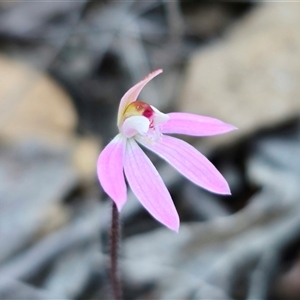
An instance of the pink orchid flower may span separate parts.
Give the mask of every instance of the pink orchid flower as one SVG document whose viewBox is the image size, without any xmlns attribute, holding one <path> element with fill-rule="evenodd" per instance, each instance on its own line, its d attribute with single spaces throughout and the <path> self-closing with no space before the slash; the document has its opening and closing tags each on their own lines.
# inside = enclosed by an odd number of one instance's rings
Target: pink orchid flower
<svg viewBox="0 0 300 300">
<path fill-rule="evenodd" d="M 209 117 L 186 113 L 174 113 L 164 114 L 154 107 L 136 99 L 145 85 L 163 71 L 159 69 L 151 73 L 144 79 L 127 91 L 120 101 L 117 123 L 119 130 L 119 134 L 104 148 L 99 157 L 97 165 L 98 178 L 104 190 L 113 200 L 120 212 L 127 199 L 127 191 L 124 174 L 134 194 L 141 203 L 155 219 L 176 232 L 179 230 L 179 217 L 170 195 L 161 177 L 152 163 L 139 146 L 138 143 L 160 156 L 191 181 L 205 189 L 218 194 L 230 194 L 229 186 L 224 178 L 209 160 L 188 143 L 164 134 L 184 134 L 194 136 L 210 136 L 228 132 L 236 128 L 219 120 Z"/>
</svg>

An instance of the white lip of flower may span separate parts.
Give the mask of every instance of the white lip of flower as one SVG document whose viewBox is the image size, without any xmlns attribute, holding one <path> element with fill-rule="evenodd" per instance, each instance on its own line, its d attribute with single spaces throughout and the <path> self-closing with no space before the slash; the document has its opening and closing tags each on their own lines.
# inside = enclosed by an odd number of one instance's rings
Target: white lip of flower
<svg viewBox="0 0 300 300">
<path fill-rule="evenodd" d="M 169 116 L 161 112 L 153 106 L 149 105 L 147 106 L 151 108 L 152 112 L 149 116 L 139 115 L 132 115 L 126 118 L 125 119 L 120 127 L 120 132 L 127 138 L 140 138 L 144 141 L 150 144 L 153 144 L 161 139 L 162 135 L 160 130 L 159 125 L 169 120 Z"/>
</svg>

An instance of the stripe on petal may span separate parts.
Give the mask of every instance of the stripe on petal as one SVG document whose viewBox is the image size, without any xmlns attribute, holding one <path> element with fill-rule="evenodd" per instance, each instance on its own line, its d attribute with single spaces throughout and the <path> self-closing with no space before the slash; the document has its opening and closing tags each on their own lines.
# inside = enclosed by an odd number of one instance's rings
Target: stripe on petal
<svg viewBox="0 0 300 300">
<path fill-rule="evenodd" d="M 221 134 L 237 129 L 237 128 L 229 124 L 223 122 L 217 119 L 199 115 L 187 113 L 171 113 L 167 114 L 170 118 L 168 121 L 160 125 L 161 131 L 162 133 L 173 134 L 181 134 L 195 136 L 209 136 Z"/>
<path fill-rule="evenodd" d="M 157 69 L 159 70 L 154 71 L 147 76 L 141 81 L 128 90 L 122 98 L 120 102 L 118 113 L 118 126 L 119 126 L 123 115 L 125 110 L 129 104 L 137 100 L 137 98 L 144 86 L 155 77 L 161 73 L 162 73 L 162 69 Z"/>
<path fill-rule="evenodd" d="M 152 163 L 135 141 L 136 140 L 131 139 L 127 141 L 126 154 L 124 161 L 124 169 L 127 180 L 133 192 L 144 207 L 148 210 L 150 214 L 160 222 L 174 231 L 178 231 L 179 227 L 179 217 L 170 195 L 162 179 Z"/>
<path fill-rule="evenodd" d="M 168 136 L 163 136 L 160 141 L 157 142 L 153 145 L 146 143 L 142 138 L 138 138 L 138 141 L 147 148 L 157 154 L 168 162 L 183 175 L 196 184 L 212 192 L 220 194 L 230 194 L 230 189 L 225 179 L 210 161 L 193 147 L 187 143 L 179 139 Z"/>
<path fill-rule="evenodd" d="M 123 170 L 123 159 L 125 151 L 126 141 L 123 137 L 119 134 L 103 149 L 98 159 L 97 166 L 97 172 L 100 183 L 104 190 L 112 199 L 116 204 L 120 212 L 127 199 L 127 190 Z"/>
</svg>

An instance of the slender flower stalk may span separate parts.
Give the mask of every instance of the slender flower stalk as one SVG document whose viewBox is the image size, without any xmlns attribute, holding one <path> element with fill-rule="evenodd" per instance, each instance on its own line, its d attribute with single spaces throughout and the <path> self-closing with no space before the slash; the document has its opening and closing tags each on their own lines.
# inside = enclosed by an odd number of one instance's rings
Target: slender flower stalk
<svg viewBox="0 0 300 300">
<path fill-rule="evenodd" d="M 112 218 L 111 222 L 110 241 L 110 276 L 111 290 L 113 298 L 113 299 L 117 300 L 121 300 L 122 298 L 122 289 L 120 281 L 118 266 L 118 255 L 120 236 L 120 230 L 119 213 L 116 205 L 113 201 L 112 206 Z"/>
<path fill-rule="evenodd" d="M 119 134 L 104 148 L 99 157 L 97 165 L 98 178 L 104 190 L 112 199 L 120 212 L 127 199 L 127 189 L 125 181 L 125 176 L 130 187 L 137 198 L 154 218 L 172 230 L 178 232 L 180 223 L 178 214 L 170 195 L 162 179 L 152 163 L 142 150 L 139 144 L 155 153 L 170 164 L 183 175 L 195 184 L 209 191 L 219 194 L 230 194 L 230 189 L 225 179 L 209 160 L 189 144 L 167 134 L 184 134 L 194 136 L 210 136 L 225 133 L 237 129 L 233 126 L 213 118 L 186 113 L 174 113 L 164 114 L 154 107 L 137 99 L 144 86 L 151 80 L 163 71 L 157 69 L 126 92 L 120 102 L 117 120 Z"/>
</svg>

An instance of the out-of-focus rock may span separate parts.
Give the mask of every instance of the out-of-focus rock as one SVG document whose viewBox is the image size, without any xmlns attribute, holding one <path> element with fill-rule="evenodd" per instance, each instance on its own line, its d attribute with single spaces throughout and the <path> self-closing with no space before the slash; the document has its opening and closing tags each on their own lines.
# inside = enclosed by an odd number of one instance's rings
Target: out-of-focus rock
<svg viewBox="0 0 300 300">
<path fill-rule="evenodd" d="M 125 245 L 126 260 L 123 265 L 126 272 L 127 280 L 139 285 L 151 283 L 155 286 L 155 299 L 172 299 L 176 296 L 171 291 L 176 291 L 181 299 L 188 299 L 192 294 L 196 294 L 194 299 L 230 298 L 230 291 L 240 277 L 241 272 L 249 273 L 262 253 L 267 253 L 275 249 L 281 249 L 298 235 L 300 226 L 299 217 L 300 206 L 298 202 L 295 208 L 292 204 L 285 210 L 270 201 L 270 195 L 267 191 L 258 204 L 253 205 L 238 214 L 205 223 L 185 224 L 181 226 L 179 236 L 165 229 L 161 229 L 150 233 L 136 236 L 127 239 Z M 265 205 L 269 207 L 264 211 L 260 210 Z M 278 213 L 271 212 L 272 206 Z M 269 201 L 268 205 L 263 202 Z"/>
<path fill-rule="evenodd" d="M 39 223 L 38 230 L 36 233 L 36 238 L 41 238 L 48 235 L 62 227 L 63 227 L 67 224 L 70 219 L 70 211 L 62 203 L 56 202 L 57 203 L 50 204 L 45 207 L 41 212 L 38 219 Z"/>
<path fill-rule="evenodd" d="M 12 60 L 0 55 L 0 138 L 11 143 L 17 143 L 27 141 L 34 141 L 34 143 L 43 144 L 55 149 L 65 149 L 69 154 L 70 160 L 73 164 L 81 177 L 89 180 L 95 176 L 95 166 L 98 155 L 100 151 L 100 141 L 90 138 L 80 138 L 76 136 L 75 132 L 78 122 L 78 118 L 69 95 L 53 80 L 49 77 L 30 68 L 21 63 Z"/>
<path fill-rule="evenodd" d="M 22 40 L 27 39 L 35 39 L 38 37 L 42 39 L 46 39 L 48 43 L 59 43 L 66 33 L 70 30 L 69 26 L 74 18 L 74 12 L 81 8 L 83 2 L 71 2 L 67 1 L 51 2 L 45 2 L 45 1 L 37 3 L 31 2 L 15 2 L 5 1 L 7 2 L 2 1 L 1 5 L 4 11 L 0 11 L 0 34 L 7 36 L 18 38 Z M 56 36 L 55 40 L 50 37 Z M 60 22 L 56 22 L 59 17 Z"/>
<path fill-rule="evenodd" d="M 193 217 L 197 220 L 208 220 L 229 215 L 230 213 L 226 206 L 221 203 L 215 195 L 209 194 L 196 186 L 187 182 L 182 188 L 184 193 L 184 198 L 179 203 L 181 211 L 185 210 L 188 214 L 192 214 Z M 191 206 L 193 208 L 191 211 Z"/>
<path fill-rule="evenodd" d="M 40 140 L 54 146 L 60 143 L 67 143 L 74 132 L 78 121 L 76 113 L 70 98 L 64 90 L 49 77 L 34 70 L 33 70 L 21 63 L 13 61 L 3 56 L 0 56 L 0 136 L 11 141 L 31 139 Z"/>
<path fill-rule="evenodd" d="M 300 151 L 300 142 L 289 138 L 282 139 L 276 138 L 267 138 L 255 143 L 256 154 L 251 156 L 248 161 L 248 176 L 251 181 L 257 184 L 271 185 L 269 184 L 279 185 L 283 182 L 285 183 L 285 187 L 289 186 L 293 191 L 299 188 L 300 168 L 300 163 L 298 158 Z"/>
<path fill-rule="evenodd" d="M 69 219 L 69 214 L 66 207 L 61 204 L 62 199 L 72 191 L 78 184 L 78 174 L 70 162 L 66 151 L 55 151 L 39 144 L 28 143 L 1 146 L 0 157 L 0 233 L 2 244 L 0 251 L 0 263 L 10 257 L 42 236 L 66 224 Z"/>
<path fill-rule="evenodd" d="M 109 222 L 110 215 L 108 214 L 107 207 L 99 205 L 97 201 L 93 201 L 85 211 L 79 218 L 73 219 L 64 227 L 38 241 L 31 247 L 27 249 L 0 266 L 0 278 L 11 278 L 27 280 L 38 275 L 40 270 L 47 266 L 56 269 L 56 263 L 53 261 L 57 259 L 60 260 L 59 256 L 70 251 L 77 251 L 83 247 L 92 247 L 97 255 L 97 265 L 100 271 L 105 271 L 103 255 L 100 255 L 98 245 L 100 244 L 99 237 L 99 230 L 106 228 L 106 226 Z M 92 255 L 87 254 L 91 260 L 93 259 Z M 84 276 L 83 272 L 81 272 L 80 276 Z M 96 242 L 96 249 L 93 248 Z M 94 263 L 91 264 L 94 268 Z M 88 249 L 87 252 L 91 253 Z"/>
<path fill-rule="evenodd" d="M 208 139 L 210 144 L 219 143 L 237 138 L 264 126 L 271 126 L 294 116 L 298 116 L 300 112 L 300 103 L 299 98 L 300 88 L 298 83 L 300 79 L 300 38 L 298 29 L 300 25 L 300 6 L 296 3 L 287 4 L 260 5 L 251 11 L 245 18 L 238 22 L 219 40 L 202 49 L 192 57 L 187 70 L 187 77 L 182 91 L 180 104 L 181 110 L 215 117 L 234 125 L 240 129 L 228 135 Z"/>
<path fill-rule="evenodd" d="M 94 182 L 97 157 L 100 151 L 99 142 L 90 138 L 84 138 L 76 136 L 77 116 L 71 100 L 67 93 L 49 77 L 29 68 L 22 64 L 0 56 L 0 143 L 1 147 L 0 156 L 0 222 L 2 246 L 0 252 L 0 262 L 4 261 L 42 237 L 64 226 L 70 220 L 70 212 L 68 207 L 61 201 L 82 183 L 82 179 L 89 182 Z"/>
<path fill-rule="evenodd" d="M 0 283 L 0 298 L 3 299 L 30 299 L 34 300 L 45 299 L 62 299 L 61 295 L 55 294 L 49 291 L 40 289 L 28 284 L 21 281 L 15 280 L 11 278 L 1 278 Z M 65 299 L 67 300 L 67 298 L 63 298 Z"/>
<path fill-rule="evenodd" d="M 300 276 L 300 257 L 298 254 L 297 260 L 296 260 L 291 268 L 285 272 L 283 272 L 277 276 L 275 285 L 274 292 L 277 297 L 281 299 L 299 299 L 300 297 L 300 288 L 298 282 L 299 284 Z"/>
<path fill-rule="evenodd" d="M 76 141 L 75 144 L 72 159 L 73 157 L 73 163 L 84 181 L 88 181 L 95 178 L 96 170 L 96 163 L 100 152 L 100 148 L 99 141 L 93 138 L 81 138 Z"/>
<path fill-rule="evenodd" d="M 231 7 L 226 3 L 219 3 L 215 2 L 205 3 L 191 3 L 187 2 L 185 7 L 183 8 L 183 12 L 185 17 L 185 21 L 187 29 L 190 33 L 195 35 L 200 38 L 210 38 L 218 33 L 226 27 L 231 21 L 232 16 Z"/>
<path fill-rule="evenodd" d="M 65 253 L 62 253 L 61 257 L 55 263 L 55 267 L 53 271 L 47 280 L 45 285 L 45 289 L 59 295 L 63 295 L 64 298 L 69 298 L 71 299 L 78 298 L 86 286 L 93 263 L 94 263 L 97 252 L 98 248 L 89 246 L 90 247 L 73 248 Z"/>
</svg>

